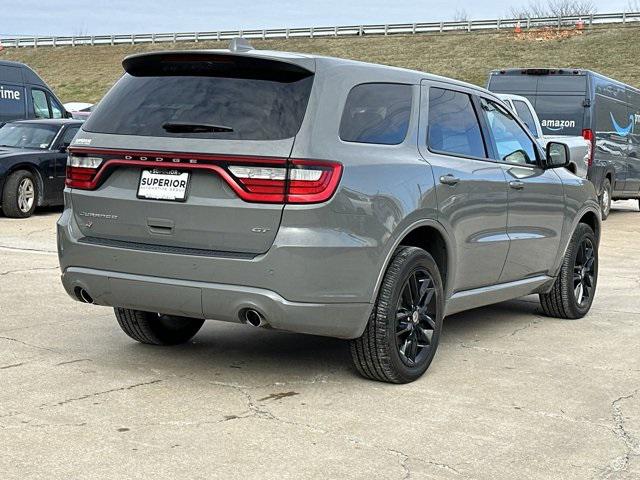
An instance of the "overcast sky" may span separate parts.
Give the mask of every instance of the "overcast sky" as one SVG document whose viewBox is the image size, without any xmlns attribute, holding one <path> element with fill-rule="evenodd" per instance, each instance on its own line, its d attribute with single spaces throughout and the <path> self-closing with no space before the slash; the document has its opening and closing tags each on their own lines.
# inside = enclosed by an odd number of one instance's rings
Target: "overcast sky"
<svg viewBox="0 0 640 480">
<path fill-rule="evenodd" d="M 247 0 L 214 1 L 210 0 L 0 0 L 0 36 L 27 35 L 61 35 L 170 32 L 181 31 L 210 31 L 234 29 L 321 26 L 329 26 L 347 24 L 396 23 L 449 20 L 453 18 L 457 10 L 464 9 L 471 19 L 488 19 L 506 16 L 511 5 L 526 4 L 528 0 L 477 0 L 473 2 L 457 0 L 328 0 L 320 1 L 298 0 L 273 0 L 269 1 Z M 628 0 L 594 0 L 599 12 L 623 11 L 628 4 Z"/>
</svg>

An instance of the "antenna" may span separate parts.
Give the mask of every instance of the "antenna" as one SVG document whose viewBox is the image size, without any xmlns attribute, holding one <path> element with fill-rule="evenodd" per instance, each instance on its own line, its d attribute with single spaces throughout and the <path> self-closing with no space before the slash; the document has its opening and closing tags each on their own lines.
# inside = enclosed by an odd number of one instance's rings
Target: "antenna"
<svg viewBox="0 0 640 480">
<path fill-rule="evenodd" d="M 250 43 L 250 42 L 245 39 L 241 37 L 236 37 L 238 38 L 234 38 L 230 41 L 228 49 L 233 52 L 243 52 L 247 51 L 254 50 L 254 47 Z"/>
</svg>

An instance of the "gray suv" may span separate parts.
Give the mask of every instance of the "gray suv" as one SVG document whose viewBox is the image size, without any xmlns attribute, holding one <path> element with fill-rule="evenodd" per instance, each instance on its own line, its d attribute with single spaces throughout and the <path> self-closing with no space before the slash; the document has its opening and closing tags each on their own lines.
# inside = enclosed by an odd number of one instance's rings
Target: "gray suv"
<svg viewBox="0 0 640 480">
<path fill-rule="evenodd" d="M 597 284 L 600 211 L 593 185 L 565 170 L 567 150 L 564 144 L 550 143 L 545 152 L 498 98 L 482 88 L 420 72 L 318 56 L 244 49 L 240 50 L 144 53 L 124 59 L 124 74 L 85 123 L 70 148 L 65 192 L 66 206 L 57 228 L 62 281 L 69 295 L 80 301 L 113 307 L 123 332 L 141 343 L 169 346 L 190 341 L 207 319 L 245 323 L 252 326 L 349 339 L 354 363 L 362 376 L 399 384 L 420 378 L 433 359 L 446 315 L 530 294 L 539 294 L 544 312 L 554 317 L 579 318 L 589 312 Z"/>
</svg>

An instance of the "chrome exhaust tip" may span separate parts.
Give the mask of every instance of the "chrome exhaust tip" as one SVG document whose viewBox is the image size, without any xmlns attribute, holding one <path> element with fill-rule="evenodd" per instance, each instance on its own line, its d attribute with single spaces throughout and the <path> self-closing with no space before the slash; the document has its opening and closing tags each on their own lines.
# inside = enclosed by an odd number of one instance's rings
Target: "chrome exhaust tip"
<svg viewBox="0 0 640 480">
<path fill-rule="evenodd" d="M 90 295 L 85 289 L 78 287 L 77 287 L 75 292 L 77 297 L 79 301 L 89 304 L 93 304 L 94 302 L 93 298 Z"/>
<path fill-rule="evenodd" d="M 242 316 L 245 322 L 250 325 L 256 327 L 262 327 L 268 325 L 264 317 L 261 313 L 254 309 L 245 309 Z"/>
</svg>

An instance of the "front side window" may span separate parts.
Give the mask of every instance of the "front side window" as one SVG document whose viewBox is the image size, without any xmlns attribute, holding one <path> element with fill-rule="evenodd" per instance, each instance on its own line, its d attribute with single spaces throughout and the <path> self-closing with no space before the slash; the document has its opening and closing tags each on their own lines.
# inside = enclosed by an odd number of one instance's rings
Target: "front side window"
<svg viewBox="0 0 640 480">
<path fill-rule="evenodd" d="M 36 89 L 32 89 L 31 93 L 33 102 L 34 113 L 36 118 L 51 118 L 46 94 L 44 91 Z"/>
<path fill-rule="evenodd" d="M 486 151 L 478 119 L 469 94 L 438 88 L 430 88 L 427 141 L 429 149 L 435 152 L 469 157 L 487 158 Z"/>
<path fill-rule="evenodd" d="M 396 145 L 403 142 L 407 134 L 411 112 L 412 94 L 412 86 L 403 84 L 378 83 L 356 85 L 348 95 L 341 119 L 339 135 L 343 141 L 352 142 L 391 145 Z"/>
<path fill-rule="evenodd" d="M 526 103 L 522 101 L 517 100 L 513 100 L 513 105 L 518 116 L 525 124 L 531 133 L 537 138 L 537 133 L 536 124 L 533 116 L 530 109 Z"/>
<path fill-rule="evenodd" d="M 532 165 L 537 163 L 536 147 L 525 131 L 510 113 L 500 105 L 489 100 L 482 99 L 481 104 L 487 120 L 488 125 L 491 131 L 495 147 L 500 160 L 511 163 L 520 164 L 528 164 Z"/>
</svg>

